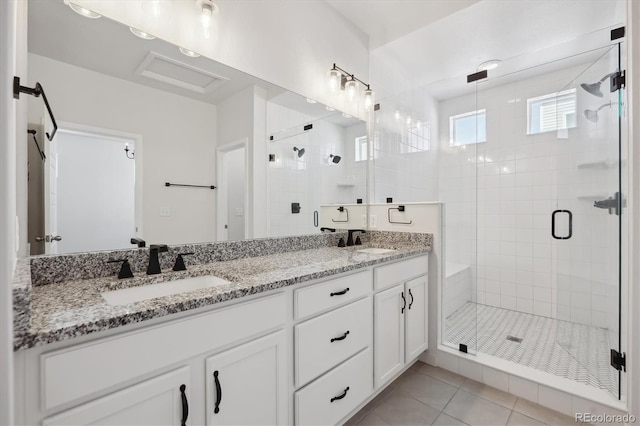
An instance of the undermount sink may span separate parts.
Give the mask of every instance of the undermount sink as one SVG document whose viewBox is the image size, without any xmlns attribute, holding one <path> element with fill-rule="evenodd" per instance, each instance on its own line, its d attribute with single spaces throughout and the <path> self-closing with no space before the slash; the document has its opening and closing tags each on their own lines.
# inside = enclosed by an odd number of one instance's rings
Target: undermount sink
<svg viewBox="0 0 640 426">
<path fill-rule="evenodd" d="M 165 282 L 154 284 L 138 286 L 105 292 L 102 292 L 101 295 L 107 303 L 114 306 L 118 306 L 147 300 L 186 292 L 228 284 L 229 281 L 213 276 L 201 276 Z"/>
<path fill-rule="evenodd" d="M 359 253 L 376 254 L 384 254 L 396 251 L 394 249 L 374 248 L 366 248 L 364 249 L 360 249 L 355 251 Z"/>
</svg>

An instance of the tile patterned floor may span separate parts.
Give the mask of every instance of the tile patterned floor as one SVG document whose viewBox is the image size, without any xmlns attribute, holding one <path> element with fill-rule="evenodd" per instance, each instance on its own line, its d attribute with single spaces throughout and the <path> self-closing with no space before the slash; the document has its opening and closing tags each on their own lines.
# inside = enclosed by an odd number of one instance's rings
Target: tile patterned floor
<svg viewBox="0 0 640 426">
<path fill-rule="evenodd" d="M 608 331 L 604 329 L 480 304 L 467 303 L 448 317 L 445 324 L 445 339 L 456 347 L 460 343 L 467 343 L 470 348 L 476 343 L 480 352 L 514 362 L 595 387 L 608 390 L 613 393 L 617 391 L 617 372 L 609 364 L 610 347 Z M 506 340 L 509 335 L 523 338 L 522 343 Z"/>
<path fill-rule="evenodd" d="M 538 405 L 442 369 L 430 366 L 419 361 L 401 376 L 388 386 L 385 390 L 344 424 L 349 425 L 472 425 L 484 426 L 505 425 L 576 425 L 573 418 Z"/>
</svg>

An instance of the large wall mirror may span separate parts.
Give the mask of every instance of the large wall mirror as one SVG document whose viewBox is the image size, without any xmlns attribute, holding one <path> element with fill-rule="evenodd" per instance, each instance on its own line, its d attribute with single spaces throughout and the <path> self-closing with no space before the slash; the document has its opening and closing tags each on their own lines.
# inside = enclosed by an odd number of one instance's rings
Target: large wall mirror
<svg viewBox="0 0 640 426">
<path fill-rule="evenodd" d="M 207 58 L 196 56 L 160 39 L 143 39 L 128 27 L 106 18 L 90 19 L 76 13 L 62 1 L 29 0 L 28 81 L 42 83 L 60 128 L 52 143 L 44 136 L 49 127 L 41 101 L 29 99 L 29 233 L 30 254 L 50 254 L 132 248 L 131 237 L 151 243 L 177 244 L 319 233 L 321 205 L 351 204 L 366 197 L 366 123 Z"/>
</svg>

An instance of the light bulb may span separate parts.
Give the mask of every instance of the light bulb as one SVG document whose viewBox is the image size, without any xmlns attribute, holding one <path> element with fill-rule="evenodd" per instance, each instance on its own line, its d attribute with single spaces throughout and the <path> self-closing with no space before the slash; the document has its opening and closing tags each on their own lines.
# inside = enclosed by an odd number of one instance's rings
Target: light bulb
<svg viewBox="0 0 640 426">
<path fill-rule="evenodd" d="M 81 15 L 88 18 L 96 19 L 101 17 L 102 15 L 99 14 L 95 12 L 89 10 L 76 4 L 69 1 L 65 1 L 65 2 L 72 10 Z"/>
<path fill-rule="evenodd" d="M 355 99 L 357 91 L 357 82 L 351 76 L 351 79 L 346 82 L 345 85 L 345 89 L 349 101 L 353 101 Z"/>
<path fill-rule="evenodd" d="M 331 69 L 327 74 L 329 90 L 334 93 L 337 92 L 340 87 L 341 79 L 342 76 L 340 72 L 336 69 Z"/>
<path fill-rule="evenodd" d="M 200 56 L 201 55 L 193 51 L 187 49 L 183 47 L 179 47 L 180 52 L 185 55 L 191 57 L 195 58 Z"/>
<path fill-rule="evenodd" d="M 398 120 L 399 120 L 401 115 L 399 110 L 396 110 L 394 116 L 395 119 Z"/>
<path fill-rule="evenodd" d="M 140 38 L 147 40 L 151 40 L 156 38 L 156 37 L 150 34 L 138 29 L 131 27 L 130 26 L 130 31 L 135 35 Z"/>
<path fill-rule="evenodd" d="M 371 89 L 367 88 L 364 92 L 364 109 L 369 110 L 372 106 L 374 102 L 374 93 Z"/>
</svg>

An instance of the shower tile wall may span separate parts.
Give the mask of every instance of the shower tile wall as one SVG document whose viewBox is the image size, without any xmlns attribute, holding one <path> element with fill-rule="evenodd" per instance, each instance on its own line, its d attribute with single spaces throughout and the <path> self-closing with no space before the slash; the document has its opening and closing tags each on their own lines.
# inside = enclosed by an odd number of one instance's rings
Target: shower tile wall
<svg viewBox="0 0 640 426">
<path fill-rule="evenodd" d="M 613 153 L 604 148 L 608 123 L 604 116 L 597 124 L 585 120 L 581 111 L 603 102 L 577 90 L 577 127 L 563 134 L 554 132 L 527 135 L 527 99 L 562 90 L 567 83 L 585 69 L 587 65 L 556 72 L 489 89 L 473 94 L 441 101 L 439 107 L 440 149 L 439 198 L 446 203 L 447 262 L 470 265 L 478 303 L 549 317 L 554 317 L 584 324 L 607 327 L 615 292 L 611 288 L 612 270 L 607 265 L 607 228 L 600 225 L 601 221 L 588 220 L 594 215 L 602 215 L 604 211 L 593 208 L 593 200 L 608 196 L 602 185 L 604 171 L 583 166 L 598 161 L 613 162 Z M 487 142 L 452 148 L 449 143 L 449 116 L 485 108 L 487 116 Z M 551 236 L 551 212 L 556 209 L 556 199 L 569 206 L 574 215 L 574 238 L 558 244 Z M 474 237 L 477 224 L 477 265 L 474 257 L 476 246 Z M 475 206 L 477 196 L 477 221 Z"/>
<path fill-rule="evenodd" d="M 268 162 L 268 183 L 269 235 L 273 237 L 305 234 L 317 232 L 319 228 L 314 227 L 313 214 L 315 210 L 320 211 L 320 205 L 334 203 L 355 203 L 356 198 L 364 198 L 366 181 L 366 173 L 365 164 L 359 165 L 354 162 L 353 146 L 344 142 L 366 133 L 365 123 L 354 121 L 354 125 L 345 127 L 326 121 L 313 121 L 313 129 L 303 132 L 303 126 L 312 121 L 311 117 L 273 102 L 267 102 L 267 135 L 276 135 L 273 141 L 268 141 L 267 153 L 275 155 L 275 162 Z M 340 164 L 329 164 L 327 159 L 331 153 L 343 156 Z M 290 207 L 293 202 L 300 203 L 301 209 L 299 214 L 293 214 Z M 305 155 L 299 159 L 292 147 L 305 148 Z M 289 132 L 290 137 L 283 138 L 284 131 L 295 127 L 300 132 Z"/>
</svg>

